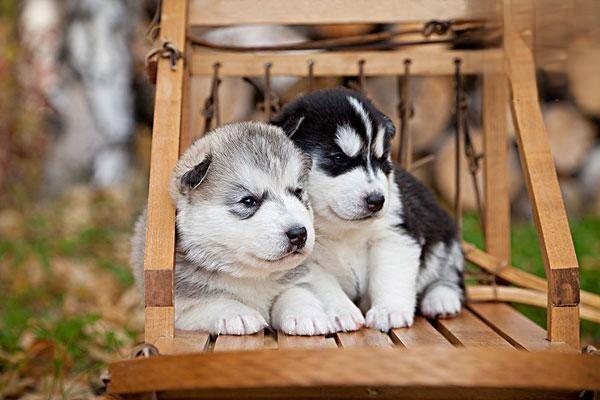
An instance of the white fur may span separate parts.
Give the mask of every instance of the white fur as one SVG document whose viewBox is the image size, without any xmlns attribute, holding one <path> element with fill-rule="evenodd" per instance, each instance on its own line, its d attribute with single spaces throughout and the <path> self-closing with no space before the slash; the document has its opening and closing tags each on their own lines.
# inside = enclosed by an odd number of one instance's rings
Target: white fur
<svg viewBox="0 0 600 400">
<path fill-rule="evenodd" d="M 354 109 L 361 119 L 364 125 L 368 143 L 366 148 L 367 152 L 367 162 L 366 164 L 367 168 L 367 172 L 370 178 L 374 177 L 373 176 L 373 171 L 371 161 L 371 146 L 373 138 L 372 131 L 372 126 L 370 118 L 367 112 L 360 101 L 355 98 L 349 95 L 347 98 L 350 104 Z"/>
<path fill-rule="evenodd" d="M 337 128 L 335 142 L 340 148 L 347 156 L 352 157 L 356 156 L 360 151 L 363 145 L 362 139 L 360 137 L 354 129 L 348 125 L 342 125 Z"/>
<path fill-rule="evenodd" d="M 338 314 L 348 315 L 344 319 L 345 323 L 354 322 L 353 327 L 363 324 L 362 318 L 357 318 L 357 310 L 349 299 L 361 299 L 360 306 L 366 313 L 366 325 L 384 331 L 394 328 L 410 326 L 413 321 L 416 303 L 416 284 L 421 246 L 410 237 L 399 232 L 394 228 L 401 222 L 400 217 L 401 205 L 396 185 L 387 182 L 386 193 L 388 208 L 383 217 L 356 222 L 342 221 L 330 216 L 325 217 L 319 212 L 327 208 L 321 204 L 329 200 L 317 196 L 312 189 L 315 184 L 311 175 L 310 184 L 315 214 L 315 224 L 318 240 L 310 260 L 336 279 L 337 285 L 321 277 L 318 284 L 311 280 L 319 295 L 325 298 L 325 304 L 338 309 Z M 312 267 L 311 272 L 313 277 L 319 273 L 319 269 Z M 339 292 L 340 288 L 347 296 L 342 296 Z M 388 180 L 393 181 L 393 173 Z"/>
<path fill-rule="evenodd" d="M 419 274 L 417 282 L 417 288 L 418 292 L 426 290 L 420 303 L 420 310 L 423 315 L 429 318 L 448 317 L 456 315 L 461 311 L 462 301 L 461 292 L 456 289 L 455 280 L 450 276 L 444 275 L 458 271 L 463 271 L 464 267 L 464 259 L 461 248 L 458 243 L 454 243 L 449 251 L 445 247 L 444 243 L 438 243 L 431 249 Z M 427 289 L 428 285 L 433 285 L 433 287 Z"/>
<path fill-rule="evenodd" d="M 444 318 L 456 315 L 461 311 L 461 304 L 462 300 L 459 293 L 454 289 L 447 286 L 439 285 L 430 290 L 421 301 L 420 306 L 420 310 L 423 315 L 428 318 Z"/>
<path fill-rule="evenodd" d="M 379 171 L 371 177 L 363 168 L 357 168 L 333 178 L 317 168 L 312 168 L 308 184 L 309 194 L 314 211 L 322 218 L 332 223 L 346 225 L 346 221 L 359 220 L 366 217 L 370 214 L 365 207 L 365 197 L 371 193 L 380 193 L 389 198 L 390 182 L 383 172 Z M 382 215 L 386 213 L 388 201 L 378 214 Z"/>
<path fill-rule="evenodd" d="M 334 331 L 333 327 L 321 301 L 309 290 L 305 288 L 297 286 L 289 289 L 279 296 L 273 307 L 273 327 L 291 335 L 322 335 L 330 333 Z"/>
<path fill-rule="evenodd" d="M 382 157 L 384 151 L 385 129 L 383 126 L 379 125 L 374 142 L 373 150 L 373 154 L 377 157 Z"/>
</svg>

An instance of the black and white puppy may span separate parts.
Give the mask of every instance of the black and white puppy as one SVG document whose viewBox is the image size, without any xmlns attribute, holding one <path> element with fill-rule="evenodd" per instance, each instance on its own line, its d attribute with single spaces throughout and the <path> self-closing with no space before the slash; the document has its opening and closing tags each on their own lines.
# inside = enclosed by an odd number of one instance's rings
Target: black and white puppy
<svg viewBox="0 0 600 400">
<path fill-rule="evenodd" d="M 340 88 L 309 93 L 287 105 L 272 123 L 283 128 L 296 144 L 313 159 L 313 167 L 309 175 L 308 192 L 315 215 L 316 245 L 310 261 L 336 277 L 338 288 L 318 282 L 313 282 L 320 295 L 335 303 L 339 302 L 340 289 L 366 313 L 366 325 L 384 331 L 392 328 L 409 326 L 413 323 L 417 302 L 421 313 L 428 317 L 447 317 L 459 313 L 464 296 L 463 276 L 464 260 L 457 231 L 452 219 L 439 205 L 431 192 L 410 174 L 392 162 L 390 155 L 391 140 L 396 131 L 391 120 L 374 107 L 368 99 L 356 92 Z M 337 329 L 350 330 L 357 326 L 338 326 Z M 349 308 L 342 300 L 343 307 Z"/>
</svg>

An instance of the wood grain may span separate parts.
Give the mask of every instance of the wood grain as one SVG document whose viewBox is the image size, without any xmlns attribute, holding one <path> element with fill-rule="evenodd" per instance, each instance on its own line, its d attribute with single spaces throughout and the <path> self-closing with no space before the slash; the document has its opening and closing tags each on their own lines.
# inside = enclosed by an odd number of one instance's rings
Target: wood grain
<svg viewBox="0 0 600 400">
<path fill-rule="evenodd" d="M 275 0 L 254 0 L 250 2 L 242 0 L 190 0 L 190 21 L 192 25 L 214 26 L 236 24 L 326 24 L 349 23 L 386 23 L 404 21 L 423 21 L 433 19 L 437 20 L 463 18 L 488 18 L 497 8 L 498 3 L 492 0 L 479 0 L 475 2 L 464 0 L 447 0 L 443 2 L 432 0 L 411 0 L 399 2 L 392 0 L 380 0 L 375 2 L 367 0 L 353 0 L 351 8 L 344 0 L 321 1 L 317 0 L 296 0 L 292 2 L 283 2 Z"/>
<path fill-rule="evenodd" d="M 521 161 L 526 177 L 527 187 L 531 203 L 547 277 L 549 281 L 548 320 L 548 333 L 551 341 L 562 341 L 579 348 L 579 338 L 578 307 L 553 304 L 553 300 L 562 297 L 551 291 L 575 287 L 579 290 L 579 281 L 560 281 L 566 277 L 562 274 L 553 274 L 556 269 L 577 269 L 578 265 L 557 177 L 539 104 L 533 54 L 518 29 L 517 15 L 512 14 L 518 7 L 518 2 L 511 0 L 504 0 L 504 47 L 507 59 L 506 66 L 510 84 L 511 106 L 516 127 Z M 555 311 L 554 309 L 562 306 L 565 310 Z M 551 321 L 553 317 L 561 315 L 557 320 Z"/>
<path fill-rule="evenodd" d="M 191 90 L 190 63 L 188 60 L 184 60 L 184 72 L 182 88 L 182 102 L 181 125 L 181 130 L 179 148 L 179 155 L 183 154 L 188 149 L 192 142 L 192 118 L 191 97 L 192 99 Z M 186 44 L 186 54 L 192 54 L 192 49 L 190 43 Z"/>
<path fill-rule="evenodd" d="M 495 274 L 504 280 L 516 285 L 544 292 L 547 292 L 547 281 L 544 279 L 508 264 L 504 264 L 501 259 L 479 249 L 470 243 L 463 241 L 463 248 L 467 260 L 480 267 L 490 273 Z M 589 306 L 600 309 L 600 296 L 590 292 L 580 290 L 579 293 L 581 303 Z"/>
<path fill-rule="evenodd" d="M 369 347 L 391 347 L 392 343 L 388 335 L 378 330 L 364 328 L 358 331 L 347 333 L 342 332 L 335 334 L 340 348 Z"/>
<path fill-rule="evenodd" d="M 146 270 L 174 270 L 175 236 L 175 211 L 168 192 L 170 176 L 179 156 L 179 141 L 181 129 L 182 96 L 184 68 L 183 61 L 179 60 L 174 71 L 171 67 L 168 59 L 159 58 L 157 77 L 154 119 L 151 154 L 144 268 Z M 161 22 L 161 40 L 171 41 L 181 51 L 185 51 L 185 40 L 187 5 L 187 0 L 170 0 L 162 3 Z M 146 312 L 145 338 L 146 342 L 154 342 L 161 336 L 174 337 L 173 307 L 164 307 L 171 312 Z M 153 299 L 147 299 L 146 304 L 153 304 Z M 163 284 L 172 284 L 172 280 Z M 156 289 L 156 293 L 162 292 Z"/>
<path fill-rule="evenodd" d="M 452 347 L 452 344 L 439 332 L 432 326 L 428 320 L 420 316 L 416 316 L 413 326 L 409 328 L 392 329 L 390 335 L 393 341 L 397 344 L 407 348 L 426 347 L 432 346 L 439 347 Z"/>
<path fill-rule="evenodd" d="M 159 338 L 164 337 L 172 340 L 174 335 L 173 324 L 168 322 L 174 320 L 174 306 L 163 306 L 159 307 L 147 306 L 145 309 L 145 320 L 144 339 L 146 343 L 151 343 L 153 344 L 157 342 Z"/>
<path fill-rule="evenodd" d="M 217 389 L 237 389 L 246 394 L 253 390 L 281 390 L 286 387 L 312 389 L 312 393 L 321 393 L 328 388 L 339 387 L 354 389 L 354 397 L 365 398 L 364 388 L 406 387 L 419 388 L 464 388 L 562 390 L 600 390 L 600 357 L 587 356 L 554 352 L 529 352 L 490 348 L 441 348 L 399 349 L 362 348 L 345 350 L 329 349 L 317 349 L 263 350 L 247 352 L 224 352 L 158 357 L 151 359 L 138 359 L 111 363 L 109 370 L 112 378 L 108 388 L 109 394 L 122 394 L 146 391 L 187 390 L 202 390 L 214 394 Z"/>
<path fill-rule="evenodd" d="M 337 348 L 336 341 L 332 338 L 327 338 L 324 336 L 299 336 L 287 335 L 282 332 L 277 332 L 277 341 L 279 349 L 290 349 L 297 348 L 314 349 Z"/>
<path fill-rule="evenodd" d="M 155 270 L 145 269 L 144 274 L 145 306 L 173 306 L 173 270 L 159 269 L 161 270 Z"/>
<path fill-rule="evenodd" d="M 263 331 L 262 331 L 252 335 L 243 335 L 239 336 L 229 335 L 219 335 L 216 339 L 213 351 L 217 352 L 222 351 L 250 350 L 263 349 L 265 344 L 265 336 Z"/>
<path fill-rule="evenodd" d="M 466 308 L 459 315 L 453 318 L 433 320 L 433 323 L 440 332 L 452 343 L 459 346 L 470 347 L 501 348 L 513 349 L 513 346 L 502 337 L 495 332 L 487 325 Z"/>
<path fill-rule="evenodd" d="M 483 99 L 482 113 L 484 138 L 483 142 L 484 190 L 484 230 L 486 251 L 502 260 L 511 260 L 510 243 L 510 210 L 508 166 L 508 149 L 509 143 L 506 122 L 506 117 L 508 106 L 508 88 L 506 78 L 503 74 L 485 73 L 483 77 Z"/>
<path fill-rule="evenodd" d="M 403 61 L 407 58 L 411 59 L 410 73 L 414 76 L 421 75 L 451 75 L 454 69 L 453 60 L 458 57 L 463 61 L 461 69 L 466 74 L 479 73 L 483 71 L 485 62 L 493 62 L 488 68 L 498 67 L 497 72 L 501 71 L 501 62 L 502 52 L 495 49 L 476 51 L 447 50 L 434 52 L 421 49 L 406 49 L 390 51 L 361 51 L 274 53 L 242 53 L 207 51 L 195 48 L 192 55 L 191 74 L 196 75 L 211 76 L 214 62 L 221 62 L 221 67 L 219 71 L 221 77 L 259 76 L 264 75 L 264 63 L 272 62 L 271 76 L 292 76 L 305 77 L 307 73 L 307 64 L 309 60 L 314 60 L 314 76 L 353 76 L 357 74 L 357 64 L 359 60 L 365 59 L 365 75 L 402 75 L 404 71 Z"/>
<path fill-rule="evenodd" d="M 198 353 L 206 351 L 209 345 L 210 339 L 210 335 L 205 332 L 176 330 L 173 338 L 161 337 L 154 343 L 159 350 L 160 354 L 164 355 L 173 354 L 183 354 Z"/>
<path fill-rule="evenodd" d="M 547 294 L 539 291 L 509 286 L 496 286 L 496 287 L 484 285 L 469 285 L 466 287 L 467 297 L 470 301 L 495 301 L 512 302 L 531 305 L 543 308 L 547 308 L 548 303 Z M 577 318 L 581 317 L 583 319 L 598 323 L 600 323 L 600 309 L 583 304 L 578 307 L 579 311 Z"/>
<path fill-rule="evenodd" d="M 515 347 L 532 351 L 541 351 L 548 350 L 574 352 L 574 349 L 561 342 L 551 342 L 546 339 L 546 331 L 510 306 L 504 303 L 469 303 L 469 309 L 490 326 L 494 330 Z"/>
</svg>

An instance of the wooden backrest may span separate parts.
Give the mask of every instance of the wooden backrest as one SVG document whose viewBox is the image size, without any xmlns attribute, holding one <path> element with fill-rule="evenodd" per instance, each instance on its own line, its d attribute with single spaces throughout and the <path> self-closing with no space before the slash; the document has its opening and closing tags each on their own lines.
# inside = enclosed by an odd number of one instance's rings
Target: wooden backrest
<svg viewBox="0 0 600 400">
<path fill-rule="evenodd" d="M 174 337 L 173 276 L 175 240 L 175 211 L 167 192 L 169 176 L 179 154 L 191 141 L 189 114 L 190 98 L 188 79 L 191 75 L 210 76 L 215 62 L 221 62 L 220 76 L 262 75 L 266 61 L 272 63 L 271 75 L 306 76 L 308 59 L 314 61 L 314 76 L 356 74 L 358 60 L 365 60 L 365 75 L 402 75 L 404 59 L 411 58 L 411 73 L 418 75 L 448 75 L 454 72 L 453 59 L 460 58 L 463 62 L 463 72 L 483 75 L 484 174 L 485 178 L 485 231 L 487 251 L 501 259 L 510 260 L 510 207 L 507 194 L 506 106 L 509 95 L 518 134 L 519 146 L 549 284 L 548 299 L 548 339 L 579 346 L 579 289 L 577 261 L 538 102 L 533 55 L 524 38 L 527 30 L 527 6 L 533 0 L 450 0 L 442 2 L 435 0 L 355 0 L 351 5 L 346 1 L 297 0 L 293 1 L 267 0 L 170 0 L 162 2 L 161 40 L 170 41 L 185 54 L 173 70 L 167 58 L 159 60 L 152 146 L 145 261 L 146 342 L 151 343 L 162 337 Z M 189 25 L 215 26 L 241 24 L 299 24 L 422 21 L 433 19 L 483 18 L 504 20 L 504 48 L 473 51 L 442 50 L 433 52 L 418 49 L 389 51 L 267 54 L 220 52 L 192 49 L 185 37 Z"/>
</svg>

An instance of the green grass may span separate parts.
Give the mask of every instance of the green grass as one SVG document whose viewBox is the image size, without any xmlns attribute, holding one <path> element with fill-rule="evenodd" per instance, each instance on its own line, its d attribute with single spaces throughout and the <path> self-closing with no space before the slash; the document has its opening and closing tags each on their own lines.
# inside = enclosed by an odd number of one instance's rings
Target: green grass
<svg viewBox="0 0 600 400">
<path fill-rule="evenodd" d="M 586 217 L 571 221 L 570 226 L 580 267 L 580 284 L 582 289 L 595 293 L 600 293 L 600 217 Z M 531 223 L 523 222 L 517 222 L 512 224 L 511 235 L 512 265 L 533 273 L 541 277 L 546 277 L 535 229 Z M 479 248 L 484 245 L 478 218 L 475 214 L 468 214 L 464 216 L 463 229 L 463 235 L 466 240 L 476 244 Z M 546 327 L 546 313 L 544 309 L 530 306 L 514 305 L 518 309 L 541 326 Z M 586 321 L 582 321 L 581 326 L 582 337 L 586 341 L 600 343 L 600 325 Z"/>
</svg>

